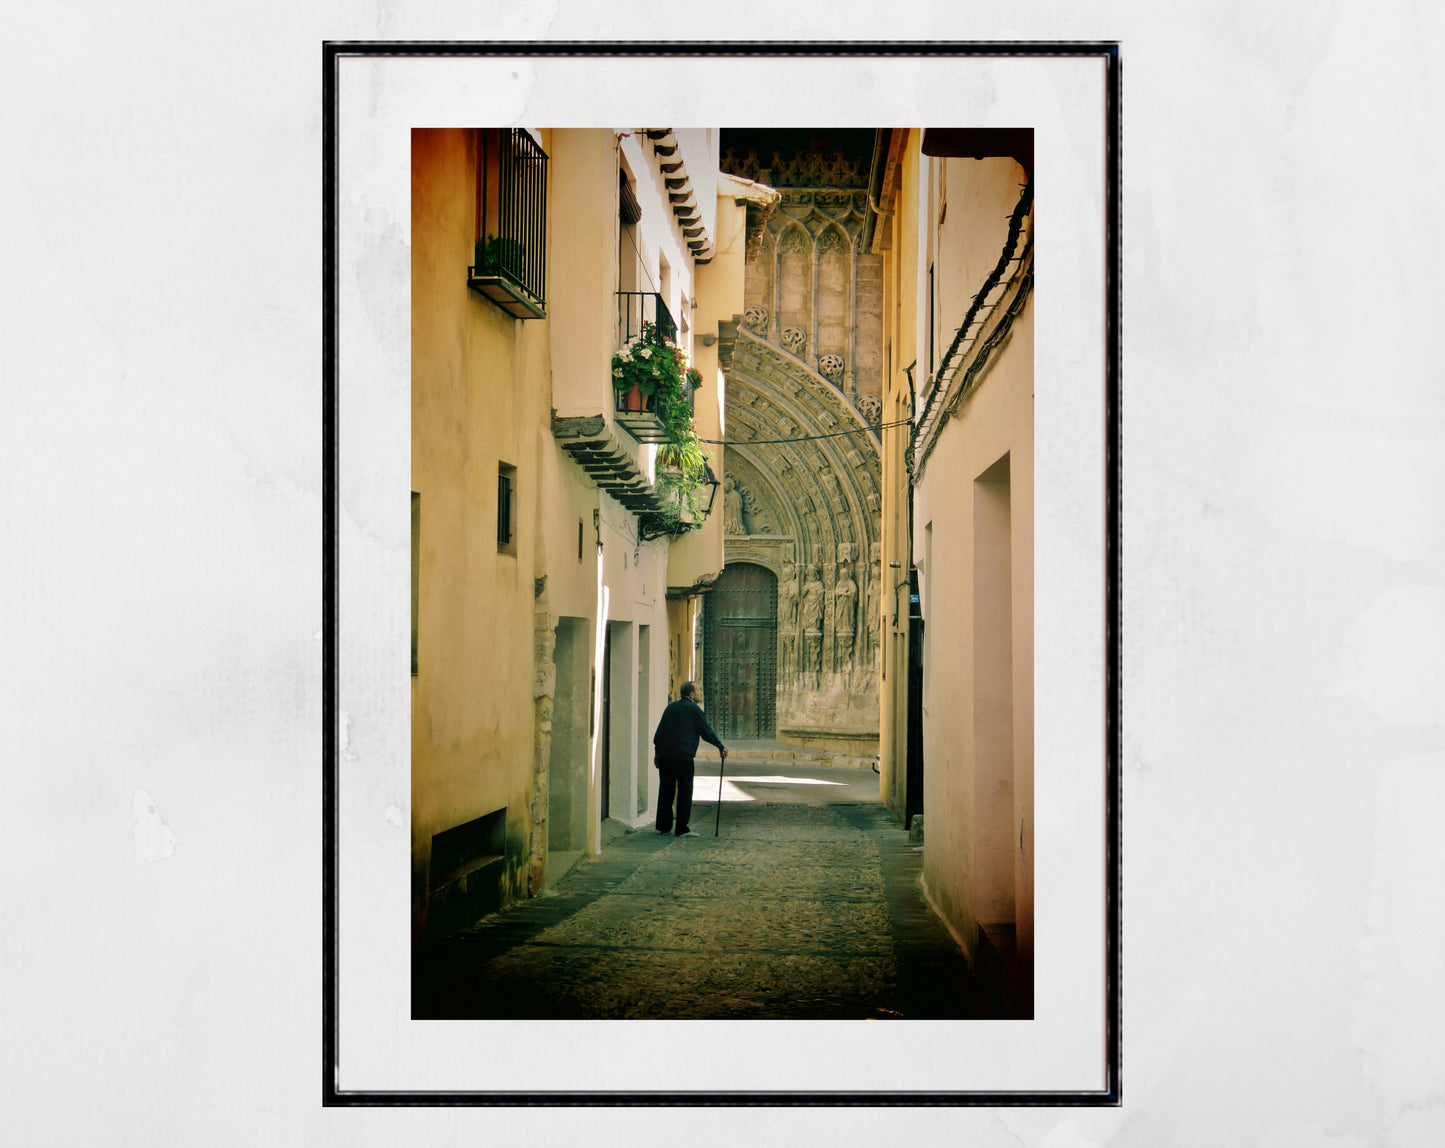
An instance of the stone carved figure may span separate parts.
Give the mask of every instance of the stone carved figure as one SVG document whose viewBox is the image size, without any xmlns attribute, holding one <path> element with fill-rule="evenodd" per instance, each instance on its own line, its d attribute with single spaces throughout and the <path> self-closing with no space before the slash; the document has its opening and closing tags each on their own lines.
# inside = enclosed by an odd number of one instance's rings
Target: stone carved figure
<svg viewBox="0 0 1445 1148">
<path fill-rule="evenodd" d="M 795 566 L 789 561 L 783 568 L 783 575 L 778 588 L 779 614 L 779 627 L 783 630 L 792 630 L 796 628 L 798 620 L 798 593 Z"/>
<path fill-rule="evenodd" d="M 761 332 L 765 330 L 768 318 L 768 309 L 760 305 L 755 305 L 747 308 L 744 314 L 743 325 L 750 330 Z"/>
<path fill-rule="evenodd" d="M 801 610 L 801 620 L 805 633 L 821 634 L 824 603 L 824 589 L 818 565 L 809 565 L 807 572 L 807 581 L 802 589 Z"/>
<path fill-rule="evenodd" d="M 874 555 L 866 592 L 867 629 L 870 646 L 875 652 L 879 649 L 879 602 L 881 557 Z"/>
<path fill-rule="evenodd" d="M 805 350 L 807 334 L 802 327 L 791 326 L 783 329 L 781 336 L 783 348 L 794 355 L 801 357 Z"/>
<path fill-rule="evenodd" d="M 881 422 L 881 415 L 882 401 L 880 397 L 873 395 L 863 395 L 858 398 L 857 407 L 859 412 L 869 424 L 877 424 Z"/>
<path fill-rule="evenodd" d="M 771 519 L 768 515 L 765 508 L 750 490 L 740 488 L 743 500 L 743 510 L 746 516 L 745 522 L 751 522 L 752 526 L 748 532 L 754 534 L 773 534 Z"/>
<path fill-rule="evenodd" d="M 835 382 L 842 377 L 844 370 L 844 361 L 841 355 L 830 353 L 819 357 L 819 372 L 826 377 Z"/>
<path fill-rule="evenodd" d="M 780 642 L 779 663 L 779 678 L 787 681 L 795 671 L 794 660 L 798 614 L 798 591 L 794 565 L 790 562 L 785 564 L 783 576 L 778 585 L 778 626 Z"/>
<path fill-rule="evenodd" d="M 840 669 L 851 669 L 853 664 L 853 646 L 855 637 L 856 607 L 858 588 L 852 577 L 850 560 L 845 559 L 839 563 L 834 596 L 836 601 L 835 610 L 835 632 L 837 639 L 837 664 Z"/>
<path fill-rule="evenodd" d="M 746 533 L 742 516 L 743 496 L 735 479 L 730 475 L 725 479 L 724 502 L 724 532 L 729 535 L 741 535 Z"/>
<path fill-rule="evenodd" d="M 821 672 L 822 628 L 825 589 L 821 580 L 819 568 L 815 565 L 809 567 L 807 575 L 808 580 L 803 587 L 801 605 L 804 645 L 803 661 L 800 670 L 816 675 Z"/>
</svg>

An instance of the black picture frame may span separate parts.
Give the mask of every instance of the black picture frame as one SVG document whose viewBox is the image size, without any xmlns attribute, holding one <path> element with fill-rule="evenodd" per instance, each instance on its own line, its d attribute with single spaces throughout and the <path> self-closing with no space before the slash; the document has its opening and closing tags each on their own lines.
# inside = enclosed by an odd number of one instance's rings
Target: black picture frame
<svg viewBox="0 0 1445 1148">
<path fill-rule="evenodd" d="M 322 1104 L 328 1106 L 829 1106 L 1113 1106 L 1121 1103 L 1121 790 L 1120 510 L 1122 497 L 1120 439 L 1121 272 L 1121 54 L 1118 42 L 706 42 L 689 44 L 507 41 L 470 42 L 327 41 L 322 44 L 323 94 L 323 356 L 322 400 L 323 492 L 323 817 Z M 338 926 L 340 739 L 339 712 L 339 492 L 340 410 L 338 268 L 339 73 L 348 59 L 390 57 L 476 57 L 520 55 L 542 57 L 712 57 L 795 56 L 964 58 L 1020 56 L 1096 58 L 1105 65 L 1105 239 L 1104 328 L 1105 492 L 1104 713 L 1105 823 L 1104 1088 L 1083 1092 L 847 1092 L 789 1091 L 589 1092 L 567 1091 L 451 1092 L 342 1090 L 337 1081 L 340 960 Z"/>
</svg>

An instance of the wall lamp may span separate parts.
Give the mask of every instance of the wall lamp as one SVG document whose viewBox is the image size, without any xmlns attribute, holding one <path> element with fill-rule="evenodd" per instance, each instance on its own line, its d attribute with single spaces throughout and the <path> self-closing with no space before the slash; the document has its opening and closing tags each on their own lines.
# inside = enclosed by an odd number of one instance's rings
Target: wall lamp
<svg viewBox="0 0 1445 1148">
<path fill-rule="evenodd" d="M 893 590 L 893 627 L 896 629 L 898 625 L 899 607 L 898 609 L 898 590 L 906 586 L 910 586 L 911 577 L 896 584 Z M 889 561 L 889 569 L 898 570 L 902 568 L 901 562 L 895 561 Z"/>
<path fill-rule="evenodd" d="M 712 511 L 716 494 L 720 484 L 710 466 L 705 459 L 704 466 L 704 476 L 703 480 L 710 488 L 710 492 L 707 506 L 704 512 L 704 516 L 709 516 Z"/>
</svg>

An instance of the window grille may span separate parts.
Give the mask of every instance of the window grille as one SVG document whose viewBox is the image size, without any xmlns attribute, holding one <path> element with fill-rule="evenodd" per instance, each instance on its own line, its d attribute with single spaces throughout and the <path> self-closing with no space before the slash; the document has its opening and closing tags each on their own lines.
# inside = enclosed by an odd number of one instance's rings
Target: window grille
<svg viewBox="0 0 1445 1148">
<path fill-rule="evenodd" d="M 526 129 L 484 129 L 478 133 L 476 235 L 473 264 L 469 268 L 469 286 L 515 318 L 545 318 L 547 176 L 549 159 Z"/>
</svg>

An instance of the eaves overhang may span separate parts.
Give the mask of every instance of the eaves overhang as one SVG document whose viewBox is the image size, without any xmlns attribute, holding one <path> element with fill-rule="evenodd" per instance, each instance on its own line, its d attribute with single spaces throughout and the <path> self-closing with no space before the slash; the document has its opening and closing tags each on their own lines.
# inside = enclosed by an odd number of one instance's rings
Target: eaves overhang
<svg viewBox="0 0 1445 1148">
<path fill-rule="evenodd" d="M 991 158 L 1012 158 L 1024 168 L 1027 180 L 1032 178 L 1034 158 L 1034 128 L 929 128 L 924 130 L 921 143 L 921 151 L 924 156 L 980 159 Z"/>
<path fill-rule="evenodd" d="M 727 173 L 721 173 L 719 179 L 719 195 L 732 197 L 736 203 L 746 205 L 745 229 L 746 233 L 745 260 L 749 262 L 754 261 L 761 247 L 768 221 L 783 198 L 781 192 L 765 184 Z"/>
<path fill-rule="evenodd" d="M 683 159 L 680 145 L 673 129 L 669 128 L 641 129 L 651 143 L 659 161 L 670 204 L 683 235 L 685 243 L 697 263 L 709 263 L 713 257 L 715 237 L 704 226 L 695 190 Z"/>
</svg>

